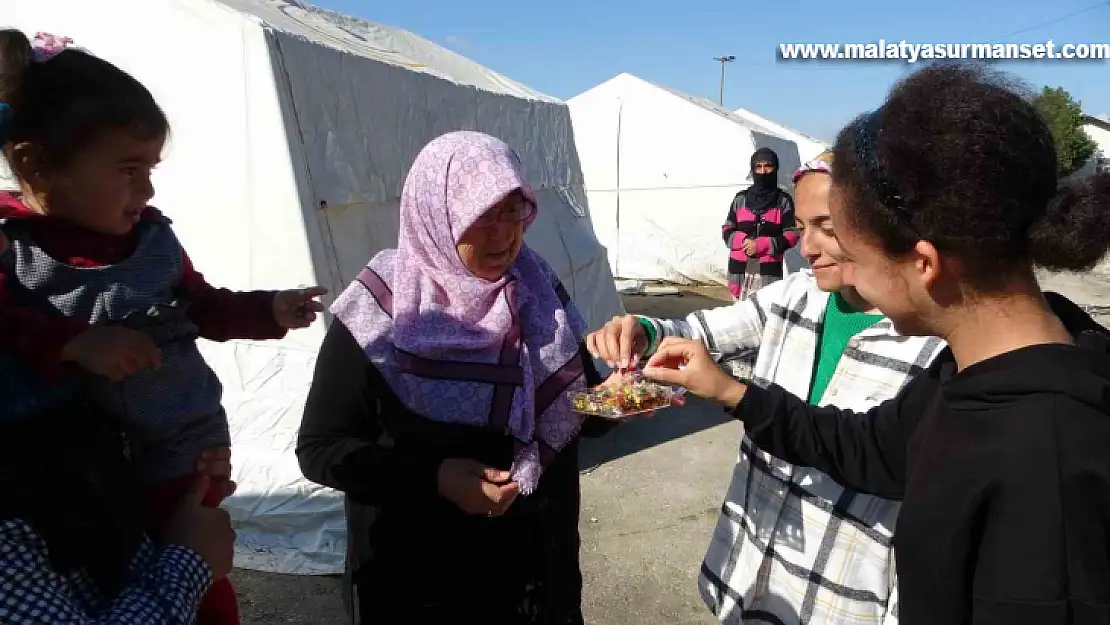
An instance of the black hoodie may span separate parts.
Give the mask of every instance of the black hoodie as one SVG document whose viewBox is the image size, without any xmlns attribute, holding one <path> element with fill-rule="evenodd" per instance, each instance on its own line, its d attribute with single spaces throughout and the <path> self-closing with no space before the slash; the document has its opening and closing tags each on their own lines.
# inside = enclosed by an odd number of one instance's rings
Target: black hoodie
<svg viewBox="0 0 1110 625">
<path fill-rule="evenodd" d="M 1075 337 L 1076 345 L 1036 345 L 1000 355 L 957 372 L 950 350 L 939 355 L 929 370 L 912 380 L 898 396 L 864 413 L 808 405 L 777 386 L 750 388 L 735 411 L 755 445 L 792 463 L 817 467 L 850 488 L 903 501 L 894 540 L 901 600 L 899 619 L 903 625 L 1003 625 L 1110 624 L 1110 334 L 1071 302 L 1055 294 L 1046 294 L 1053 309 Z"/>
</svg>

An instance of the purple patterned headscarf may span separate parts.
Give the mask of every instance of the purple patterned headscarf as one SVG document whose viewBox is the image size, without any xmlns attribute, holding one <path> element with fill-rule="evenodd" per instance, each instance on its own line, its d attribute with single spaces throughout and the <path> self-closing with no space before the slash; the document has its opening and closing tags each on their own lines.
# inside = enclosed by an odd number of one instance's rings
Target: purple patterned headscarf
<svg viewBox="0 0 1110 625">
<path fill-rule="evenodd" d="M 551 267 L 525 244 L 503 278 L 493 283 L 477 277 L 464 266 L 456 247 L 461 236 L 478 218 L 515 190 L 535 205 L 535 196 L 522 177 L 520 159 L 506 143 L 479 132 L 453 132 L 434 139 L 417 155 L 402 190 L 398 247 L 379 253 L 337 299 L 330 310 L 347 327 L 406 407 L 432 421 L 460 423 L 507 431 L 517 442 L 511 474 L 525 496 L 535 489 L 544 466 L 577 435 L 583 418 L 572 410 L 569 394 L 585 388 L 579 344 L 586 325 Z"/>
</svg>

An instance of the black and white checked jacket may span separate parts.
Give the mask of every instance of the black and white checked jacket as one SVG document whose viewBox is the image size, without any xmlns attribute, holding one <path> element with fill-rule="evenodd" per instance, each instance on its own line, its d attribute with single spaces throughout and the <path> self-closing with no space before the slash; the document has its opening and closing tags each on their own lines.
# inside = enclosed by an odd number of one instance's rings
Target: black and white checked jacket
<svg viewBox="0 0 1110 625">
<path fill-rule="evenodd" d="M 900 503 L 845 489 L 819 470 L 791 465 L 756 448 L 746 436 L 699 577 L 699 588 L 706 603 L 722 623 L 843 624 L 878 623 L 889 625 L 897 622 L 896 576 L 894 572 L 892 536 Z M 742 361 L 756 350 L 750 376 L 755 385 L 777 384 L 801 398 L 809 394 L 828 294 L 819 290 L 809 270 L 793 274 L 756 292 L 751 299 L 689 315 L 685 320 L 649 319 L 659 336 L 680 336 L 702 340 L 725 361 Z M 924 369 L 945 345 L 939 338 L 899 336 L 886 318 L 851 339 L 820 402 L 860 412 L 895 395 L 912 376 Z"/>
</svg>

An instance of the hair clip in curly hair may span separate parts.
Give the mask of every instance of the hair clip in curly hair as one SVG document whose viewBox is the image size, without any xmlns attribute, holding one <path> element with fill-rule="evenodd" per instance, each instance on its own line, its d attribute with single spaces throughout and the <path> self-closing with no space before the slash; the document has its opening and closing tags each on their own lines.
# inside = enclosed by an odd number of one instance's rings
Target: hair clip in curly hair
<svg viewBox="0 0 1110 625">
<path fill-rule="evenodd" d="M 36 63 L 46 63 L 68 48 L 73 44 L 73 40 L 67 37 L 60 37 L 49 33 L 39 32 L 36 35 L 32 43 L 33 59 Z"/>
<path fill-rule="evenodd" d="M 895 212 L 909 224 L 913 222 L 904 198 L 893 181 L 884 172 L 878 156 L 877 144 L 882 132 L 880 119 L 883 109 L 881 108 L 857 119 L 855 123 L 855 149 L 857 161 L 861 167 L 865 180 L 874 192 L 882 204 Z"/>
</svg>

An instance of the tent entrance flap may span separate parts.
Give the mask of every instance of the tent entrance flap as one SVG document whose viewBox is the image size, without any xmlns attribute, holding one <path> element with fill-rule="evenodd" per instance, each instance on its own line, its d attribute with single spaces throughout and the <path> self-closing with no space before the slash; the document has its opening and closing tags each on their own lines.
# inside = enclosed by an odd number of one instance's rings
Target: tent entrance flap
<svg viewBox="0 0 1110 625">
<path fill-rule="evenodd" d="M 328 230 L 332 245 L 331 250 L 344 288 L 373 257 L 383 250 L 396 247 L 400 212 L 399 199 L 391 202 L 353 202 L 345 204 L 325 204 L 320 212 Z"/>
</svg>

